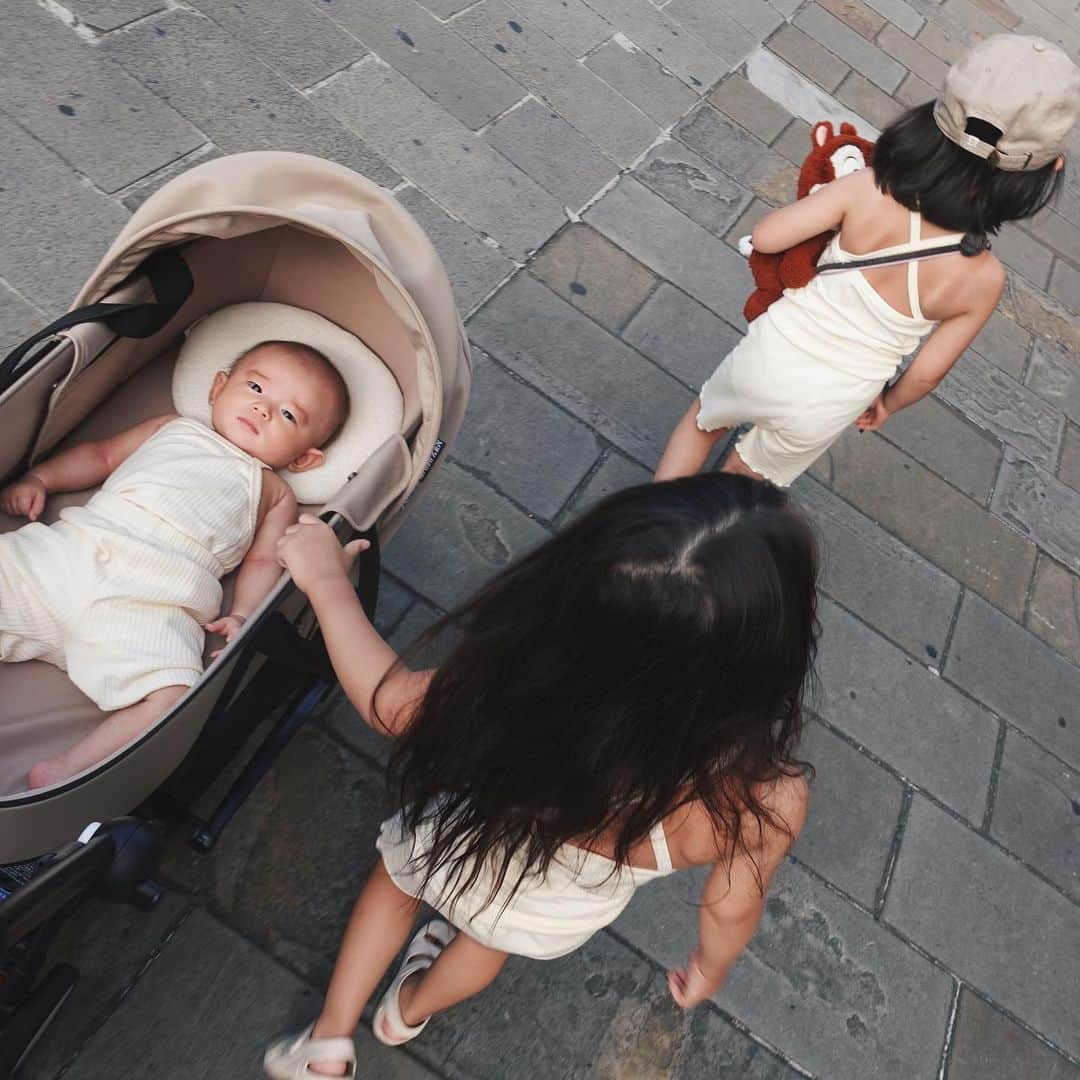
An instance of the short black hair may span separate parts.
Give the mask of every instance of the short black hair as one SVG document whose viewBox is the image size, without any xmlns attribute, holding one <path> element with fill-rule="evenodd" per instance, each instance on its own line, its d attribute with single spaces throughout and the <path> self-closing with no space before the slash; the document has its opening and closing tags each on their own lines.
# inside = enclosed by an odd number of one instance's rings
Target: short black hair
<svg viewBox="0 0 1080 1080">
<path fill-rule="evenodd" d="M 1053 162 L 1035 171 L 1004 171 L 954 143 L 941 132 L 933 117 L 934 101 L 911 109 L 887 127 L 875 145 L 872 163 L 877 188 L 911 210 L 918 210 L 929 222 L 948 230 L 981 236 L 996 233 L 1004 222 L 1030 217 L 1047 205 L 1056 193 L 1062 176 Z M 970 120 L 971 133 L 993 144 L 1003 133 L 982 121 Z"/>
</svg>

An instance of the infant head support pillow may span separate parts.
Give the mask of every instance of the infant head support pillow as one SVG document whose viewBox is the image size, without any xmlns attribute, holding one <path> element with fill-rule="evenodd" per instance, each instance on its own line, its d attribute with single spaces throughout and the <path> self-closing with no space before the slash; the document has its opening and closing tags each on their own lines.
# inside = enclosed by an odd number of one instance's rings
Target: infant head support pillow
<svg viewBox="0 0 1080 1080">
<path fill-rule="evenodd" d="M 178 413 L 210 426 L 209 392 L 216 372 L 229 370 L 238 358 L 263 341 L 277 340 L 301 342 L 323 353 L 342 375 L 349 395 L 349 414 L 339 433 L 323 447 L 326 460 L 318 467 L 299 473 L 280 471 L 301 504 L 322 504 L 329 500 L 380 445 L 401 430 L 404 407 L 399 385 L 385 365 L 361 340 L 316 313 L 279 303 L 251 302 L 229 306 L 209 315 L 190 327 L 175 366 L 172 385 L 173 402 Z"/>
</svg>

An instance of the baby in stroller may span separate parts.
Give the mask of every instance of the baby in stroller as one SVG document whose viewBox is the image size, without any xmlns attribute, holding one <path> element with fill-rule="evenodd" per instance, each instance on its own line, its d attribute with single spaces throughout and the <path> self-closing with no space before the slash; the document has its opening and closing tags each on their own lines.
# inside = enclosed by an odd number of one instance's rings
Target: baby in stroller
<svg viewBox="0 0 1080 1080">
<path fill-rule="evenodd" d="M 76 446 L 32 467 L 21 479 L 0 491 L 0 511 L 29 518 L 31 523 L 0 537 L 0 661 L 46 660 L 67 671 L 73 683 L 110 715 L 91 733 L 63 753 L 35 764 L 28 777 L 31 789 L 54 784 L 104 759 L 147 729 L 202 676 L 204 632 L 221 634 L 229 642 L 280 576 L 276 542 L 297 517 L 297 501 L 290 486 L 273 470 L 308 471 L 323 464 L 323 448 L 344 424 L 349 408 L 348 390 L 337 368 L 318 350 L 298 342 L 273 339 L 246 350 L 228 371 L 217 371 L 210 390 L 210 425 L 172 413 L 157 416 L 105 440 Z M 37 521 L 50 493 L 85 489 L 105 482 L 85 506 L 66 508 L 51 527 Z M 221 578 L 240 565 L 231 611 L 223 614 Z"/>
</svg>

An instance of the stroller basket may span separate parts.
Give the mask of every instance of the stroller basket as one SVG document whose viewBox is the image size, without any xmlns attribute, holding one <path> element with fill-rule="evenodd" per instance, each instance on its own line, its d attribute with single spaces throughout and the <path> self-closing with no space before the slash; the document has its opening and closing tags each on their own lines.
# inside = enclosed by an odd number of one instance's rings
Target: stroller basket
<svg viewBox="0 0 1080 1080">
<path fill-rule="evenodd" d="M 284 304 L 316 313 L 359 339 L 391 373 L 404 403 L 402 425 L 366 459 L 351 465 L 352 475 L 324 505 L 307 507 L 332 523 L 343 542 L 360 533 L 384 544 L 405 519 L 413 495 L 461 424 L 469 388 L 469 348 L 444 269 L 425 234 L 389 193 L 340 165 L 304 155 L 254 151 L 200 165 L 161 188 L 136 212 L 79 294 L 72 309 L 0 362 L 0 482 L 7 482 L 57 448 L 103 437 L 172 408 L 169 389 L 173 364 L 186 331 L 204 317 L 232 305 L 254 301 Z M 325 658 L 304 599 L 285 576 L 224 653 L 164 718 L 127 747 L 61 785 L 26 791 L 26 771 L 33 762 L 60 752 L 87 732 L 102 716 L 58 669 L 37 661 L 0 665 L 0 863 L 28 859 L 73 840 L 87 822 L 127 814 L 163 784 L 198 742 L 207 743 L 205 725 L 240 702 L 264 708 L 293 694 L 306 712 L 330 687 Z M 89 498 L 88 492 L 50 498 L 46 522 L 63 506 Z M 378 543 L 364 569 L 369 590 L 377 586 Z M 0 533 L 23 524 L 0 515 Z M 235 751 L 235 738 L 215 741 Z"/>
</svg>

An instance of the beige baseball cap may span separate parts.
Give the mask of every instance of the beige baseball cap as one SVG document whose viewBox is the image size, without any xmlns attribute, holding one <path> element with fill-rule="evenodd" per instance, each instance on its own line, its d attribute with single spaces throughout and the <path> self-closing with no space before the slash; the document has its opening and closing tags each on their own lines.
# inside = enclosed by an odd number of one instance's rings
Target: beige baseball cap
<svg viewBox="0 0 1080 1080">
<path fill-rule="evenodd" d="M 1061 48 L 1038 37 L 1004 34 L 983 39 L 949 69 L 942 92 L 933 107 L 936 124 L 948 139 L 1000 169 L 1007 171 L 1032 171 L 1043 167 L 1057 159 L 1068 131 L 1080 117 L 1080 69 Z M 980 119 L 1003 132 L 995 146 L 966 131 L 969 119 Z"/>
</svg>

